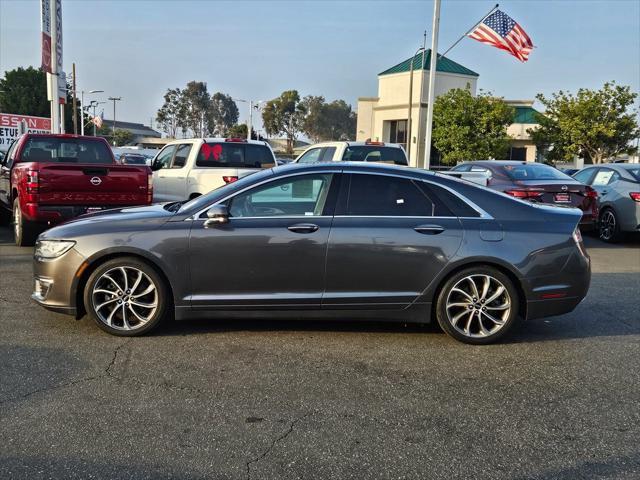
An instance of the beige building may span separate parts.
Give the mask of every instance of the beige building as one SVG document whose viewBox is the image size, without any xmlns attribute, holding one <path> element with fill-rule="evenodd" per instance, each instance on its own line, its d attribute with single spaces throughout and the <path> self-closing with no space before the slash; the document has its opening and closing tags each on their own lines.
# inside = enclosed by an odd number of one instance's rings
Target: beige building
<svg viewBox="0 0 640 480">
<path fill-rule="evenodd" d="M 422 54 L 406 60 L 378 74 L 378 97 L 362 97 L 358 99 L 358 114 L 356 134 L 356 140 L 363 141 L 367 139 L 402 144 L 408 152 L 410 165 L 416 167 L 416 158 L 424 158 L 424 143 L 431 49 L 429 49 L 422 59 Z M 478 74 L 467 68 L 445 57 L 440 56 L 437 61 L 435 91 L 436 96 L 442 95 L 452 89 L 461 88 L 469 89 L 475 96 Z M 412 62 L 413 64 L 413 81 L 411 99 L 411 116 L 410 135 L 408 131 L 410 76 Z"/>
<path fill-rule="evenodd" d="M 378 95 L 374 97 L 362 97 L 358 99 L 358 110 L 356 136 L 357 141 L 371 140 L 402 144 L 409 155 L 409 162 L 411 166 L 421 165 L 424 157 L 424 139 L 426 131 L 426 112 L 428 91 L 430 56 L 432 52 L 428 49 L 423 61 L 421 54 L 406 60 L 378 74 Z M 516 109 L 514 124 L 509 127 L 508 132 L 515 140 L 509 154 L 511 158 L 532 161 L 536 160 L 536 150 L 526 129 L 535 127 L 533 101 L 514 101 L 510 102 Z M 456 88 L 469 89 L 475 95 L 479 74 L 445 57 L 439 56 L 437 63 L 435 93 L 436 97 Z M 411 89 L 411 109 L 409 118 L 409 93 Z M 411 66 L 413 62 L 413 85 L 411 85 Z"/>
</svg>

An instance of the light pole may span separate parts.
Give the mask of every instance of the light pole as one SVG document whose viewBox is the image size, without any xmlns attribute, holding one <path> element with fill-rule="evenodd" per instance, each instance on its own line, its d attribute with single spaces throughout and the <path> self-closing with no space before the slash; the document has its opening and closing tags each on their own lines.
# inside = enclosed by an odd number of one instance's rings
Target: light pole
<svg viewBox="0 0 640 480">
<path fill-rule="evenodd" d="M 426 50 L 424 47 L 419 47 L 411 58 L 410 65 L 409 95 L 408 102 L 408 116 L 406 134 L 405 136 L 407 141 L 407 156 L 410 162 L 411 138 L 412 104 L 413 88 L 413 80 L 414 64 L 415 58 L 419 52 Z M 421 107 L 421 103 L 422 99 L 420 97 L 418 104 L 419 111 Z M 423 66 L 421 63 L 420 70 L 422 73 Z"/>
<path fill-rule="evenodd" d="M 81 106 L 83 111 L 85 109 L 84 102 L 84 96 L 85 92 L 83 89 L 81 92 Z M 102 90 L 91 90 L 86 93 L 91 94 L 100 93 L 104 93 L 104 91 Z M 84 118 L 81 118 L 81 135 L 85 136 L 84 135 Z M 95 133 L 94 131 L 94 135 L 95 137 Z"/>
<path fill-rule="evenodd" d="M 95 138 L 96 134 L 96 125 L 95 121 L 96 113 L 96 109 L 99 104 L 103 104 L 107 102 L 100 102 L 93 100 L 92 100 L 88 106 L 88 108 L 92 108 L 93 110 L 93 119 L 95 120 L 92 120 L 93 126 L 93 135 Z"/>
<path fill-rule="evenodd" d="M 112 135 L 112 142 L 115 147 L 115 135 L 116 115 L 116 103 L 117 101 L 121 101 L 123 99 L 120 97 L 109 97 L 108 99 L 109 101 L 113 101 L 113 114 Z"/>
<path fill-rule="evenodd" d="M 249 114 L 247 126 L 247 140 L 251 140 L 252 123 L 253 115 L 253 109 L 259 110 L 262 103 L 266 102 L 262 100 L 258 100 L 256 103 L 252 100 L 247 100 L 236 98 L 232 98 L 233 101 L 247 103 L 249 104 Z"/>
</svg>

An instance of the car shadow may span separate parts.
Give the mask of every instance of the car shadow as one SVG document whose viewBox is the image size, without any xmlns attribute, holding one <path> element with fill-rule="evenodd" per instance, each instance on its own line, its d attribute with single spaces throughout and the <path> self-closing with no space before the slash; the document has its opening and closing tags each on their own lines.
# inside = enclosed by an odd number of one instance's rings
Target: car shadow
<svg viewBox="0 0 640 480">
<path fill-rule="evenodd" d="M 590 293 L 574 311 L 564 315 L 527 321 L 520 321 L 500 343 L 532 343 L 584 338 L 640 335 L 640 318 L 637 314 L 637 308 L 633 302 L 620 302 L 621 298 L 634 298 L 640 287 L 640 276 L 636 273 L 593 273 Z M 411 334 L 432 335 L 444 335 L 436 321 L 425 324 L 350 318 L 346 312 L 342 320 L 329 319 L 305 318 L 302 314 L 297 319 L 238 319 L 192 320 L 168 322 L 151 334 L 155 336 L 181 336 L 211 333 L 236 332 L 322 332 Z"/>
</svg>

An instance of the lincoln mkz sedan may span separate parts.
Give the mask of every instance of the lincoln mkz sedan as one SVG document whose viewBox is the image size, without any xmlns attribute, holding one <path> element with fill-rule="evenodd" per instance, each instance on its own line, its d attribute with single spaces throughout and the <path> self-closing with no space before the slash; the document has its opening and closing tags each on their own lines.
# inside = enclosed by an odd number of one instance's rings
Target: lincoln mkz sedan
<svg viewBox="0 0 640 480">
<path fill-rule="evenodd" d="M 35 289 L 32 298 L 47 309 L 81 317 L 88 314 L 105 332 L 129 337 L 149 332 L 165 318 L 285 318 L 378 319 L 425 323 L 435 319 L 448 334 L 464 343 L 485 344 L 503 337 L 519 319 L 532 319 L 571 312 L 586 295 L 590 281 L 590 262 L 577 227 L 583 214 L 579 209 L 530 203 L 464 181 L 416 169 L 360 163 L 287 165 L 253 174 L 190 201 L 96 212 L 49 230 L 39 237 L 35 252 Z"/>
</svg>

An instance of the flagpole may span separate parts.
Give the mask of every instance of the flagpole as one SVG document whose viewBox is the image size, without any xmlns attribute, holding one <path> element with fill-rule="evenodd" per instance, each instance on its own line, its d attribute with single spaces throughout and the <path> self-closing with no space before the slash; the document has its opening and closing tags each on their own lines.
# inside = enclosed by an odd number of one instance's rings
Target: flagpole
<svg viewBox="0 0 640 480">
<path fill-rule="evenodd" d="M 448 52 L 450 51 L 461 41 L 471 32 L 476 29 L 477 26 L 481 24 L 484 20 L 499 8 L 499 4 L 496 4 L 487 14 L 483 16 L 479 22 L 478 22 L 468 30 L 452 45 L 440 56 L 445 57 Z"/>
<path fill-rule="evenodd" d="M 440 12 L 440 8 L 441 0 L 434 0 L 434 8 L 432 28 L 432 37 L 429 79 L 427 108 L 424 162 L 423 169 L 429 169 L 430 162 L 433 115 L 434 99 L 437 62 L 437 48 L 439 28 Z"/>
</svg>

